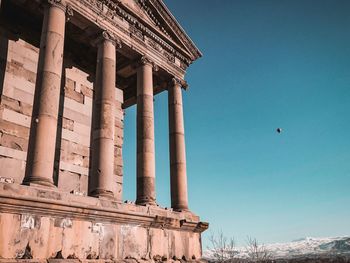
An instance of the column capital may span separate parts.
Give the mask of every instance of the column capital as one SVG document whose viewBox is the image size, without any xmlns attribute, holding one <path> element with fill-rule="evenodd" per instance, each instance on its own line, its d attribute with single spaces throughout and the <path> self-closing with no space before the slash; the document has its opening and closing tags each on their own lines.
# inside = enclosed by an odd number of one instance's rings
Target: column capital
<svg viewBox="0 0 350 263">
<path fill-rule="evenodd" d="M 173 86 L 179 86 L 185 90 L 187 90 L 189 86 L 188 87 L 188 83 L 184 80 L 179 78 L 173 77 L 171 80 L 170 84 Z"/>
<path fill-rule="evenodd" d="M 136 67 L 145 66 L 143 65 L 148 65 L 152 66 L 154 71 L 158 71 L 159 69 L 159 67 L 155 64 L 156 63 L 147 56 L 142 56 L 138 62 L 136 63 Z"/>
<path fill-rule="evenodd" d="M 67 23 L 69 21 L 72 16 L 73 18 L 74 13 L 72 8 L 70 4 L 65 4 L 67 3 L 63 0 L 46 0 L 43 2 L 50 6 L 58 7 L 59 8 L 64 12 L 66 13 L 66 19 Z"/>
<path fill-rule="evenodd" d="M 92 41 L 92 43 L 95 47 L 96 46 L 104 42 L 105 41 L 109 41 L 118 49 L 122 48 L 122 42 L 120 38 L 119 38 L 113 33 L 107 30 L 103 30 L 97 37 L 96 40 Z"/>
<path fill-rule="evenodd" d="M 74 13 L 73 9 L 69 3 L 66 7 L 66 19 L 67 23 L 74 15 Z"/>
<path fill-rule="evenodd" d="M 65 12 L 67 11 L 67 6 L 65 2 L 66 1 L 60 0 L 46 0 L 48 1 L 44 1 L 51 6 L 53 6 L 57 7 L 61 9 Z"/>
</svg>

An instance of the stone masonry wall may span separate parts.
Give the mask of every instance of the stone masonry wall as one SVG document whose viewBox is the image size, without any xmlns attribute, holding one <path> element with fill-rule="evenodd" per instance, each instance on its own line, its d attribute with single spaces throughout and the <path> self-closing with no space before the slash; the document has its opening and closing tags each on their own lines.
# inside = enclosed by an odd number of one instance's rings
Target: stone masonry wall
<svg viewBox="0 0 350 263">
<path fill-rule="evenodd" d="M 0 263 L 21 263 L 61 263 L 65 262 L 78 263 L 102 263 L 171 262 L 197 262 L 201 260 L 202 253 L 201 244 L 201 224 L 198 217 L 190 212 L 180 213 L 154 206 L 139 206 L 134 204 L 118 203 L 104 199 L 79 196 L 53 189 L 34 188 L 15 184 L 0 183 Z"/>
<path fill-rule="evenodd" d="M 24 178 L 29 135 L 35 86 L 39 49 L 20 38 L 13 40 L 7 38 L 5 30 L 0 28 L 0 74 L 0 123 L 0 176 L 20 184 Z M 58 123 L 59 125 L 56 148 L 55 182 L 60 190 L 77 194 L 88 194 L 88 181 L 90 162 L 90 137 L 93 106 L 93 83 L 90 75 L 76 65 L 72 67 L 66 67 L 62 75 L 64 79 L 61 94 L 61 104 Z M 124 113 L 122 109 L 123 93 L 120 89 L 116 88 L 115 149 L 115 198 L 122 199 L 122 169 L 123 163 L 122 159 L 123 127 Z"/>
<path fill-rule="evenodd" d="M 8 40 L 1 34 L 1 48 L 0 57 L 2 64 L 3 86 L 0 90 L 2 90 L 0 106 L 0 165 L 1 177 L 8 177 L 13 179 L 17 183 L 21 183 L 24 177 L 29 135 L 33 102 L 33 97 L 35 86 L 38 55 L 38 48 L 31 45 L 20 39 L 17 41 Z"/>
<path fill-rule="evenodd" d="M 36 216 L 28 214 L 24 215 L 0 213 L 0 229 L 3 243 L 9 245 L 0 247 L 0 254 L 2 258 L 17 259 L 25 258 L 25 255 L 30 253 L 30 258 L 39 259 L 53 258 L 76 259 L 143 259 L 145 263 L 151 259 L 157 262 L 166 261 L 173 259 L 180 259 L 184 261 L 199 259 L 201 258 L 201 253 L 200 234 L 173 230 L 153 228 L 146 228 L 141 226 L 128 224 L 100 223 L 83 220 L 77 220 L 66 218 L 61 219 L 57 218 Z M 13 228 L 7 228 L 8 224 L 12 224 Z M 51 244 L 46 247 L 45 244 Z"/>
</svg>

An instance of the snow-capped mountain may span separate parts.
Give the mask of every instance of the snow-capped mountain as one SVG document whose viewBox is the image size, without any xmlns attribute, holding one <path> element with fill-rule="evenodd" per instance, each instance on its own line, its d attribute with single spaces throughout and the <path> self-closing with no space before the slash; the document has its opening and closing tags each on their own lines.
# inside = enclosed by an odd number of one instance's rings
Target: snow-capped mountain
<svg viewBox="0 0 350 263">
<path fill-rule="evenodd" d="M 281 257 L 290 257 L 303 255 L 320 254 L 325 254 L 332 253 L 330 254 L 346 253 L 350 253 L 350 237 L 321 238 L 311 238 L 309 237 L 301 239 L 288 243 L 269 244 L 265 246 L 268 251 L 276 258 Z"/>
<path fill-rule="evenodd" d="M 350 237 L 319 238 L 314 238 L 309 237 L 300 239 L 287 243 L 281 243 L 269 244 L 263 245 L 263 250 L 268 251 L 272 258 L 290 258 L 304 256 L 312 256 L 332 254 L 332 255 L 341 254 L 346 254 L 350 255 Z M 249 258 L 249 249 L 246 247 L 237 247 L 235 250 L 235 258 Z M 213 257 L 214 250 L 207 250 L 205 253 L 205 257 L 211 259 Z"/>
</svg>

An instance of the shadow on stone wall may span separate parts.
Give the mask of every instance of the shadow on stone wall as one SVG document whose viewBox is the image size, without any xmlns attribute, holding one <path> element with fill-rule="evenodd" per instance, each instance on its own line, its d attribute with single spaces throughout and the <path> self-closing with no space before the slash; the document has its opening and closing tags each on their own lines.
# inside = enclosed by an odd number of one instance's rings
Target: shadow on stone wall
<svg viewBox="0 0 350 263">
<path fill-rule="evenodd" d="M 1 96 L 3 93 L 4 82 L 6 69 L 7 60 L 8 48 L 8 44 L 9 40 L 8 39 L 5 35 L 1 29 L 0 42 L 0 103 L 1 101 Z"/>
<path fill-rule="evenodd" d="M 67 67 L 65 61 L 63 61 L 62 73 L 60 91 L 59 108 L 57 124 L 56 139 L 54 169 L 53 180 L 55 185 L 58 186 L 59 174 L 60 169 L 61 149 L 62 140 L 63 120 L 63 113 L 64 109 L 65 93 L 66 73 L 66 69 Z"/>
</svg>

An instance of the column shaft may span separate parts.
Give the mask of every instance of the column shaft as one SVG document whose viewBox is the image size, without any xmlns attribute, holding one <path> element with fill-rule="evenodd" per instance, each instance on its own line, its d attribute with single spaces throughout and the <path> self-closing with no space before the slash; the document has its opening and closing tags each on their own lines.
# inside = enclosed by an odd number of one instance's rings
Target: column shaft
<svg viewBox="0 0 350 263">
<path fill-rule="evenodd" d="M 183 115 L 182 94 L 180 81 L 174 79 L 174 80 L 168 92 L 169 118 L 169 138 L 170 162 L 171 192 L 171 205 L 174 210 L 188 210 L 187 178 L 186 169 L 186 153 L 185 148 L 184 125 Z"/>
<path fill-rule="evenodd" d="M 114 43 L 105 34 L 105 38 L 98 45 L 98 53 L 96 74 L 95 91 L 93 122 L 92 155 L 92 173 L 91 180 L 90 195 L 98 197 L 103 197 L 114 198 L 114 188 L 115 184 L 114 179 L 114 140 L 115 118 L 115 92 L 116 70 L 116 48 Z"/>
<path fill-rule="evenodd" d="M 41 38 L 40 49 L 34 101 L 31 128 L 27 158 L 26 175 L 24 180 L 24 184 L 36 184 L 48 186 L 53 186 L 53 174 L 56 140 L 58 112 L 60 95 L 63 58 L 65 27 L 66 19 L 65 12 L 65 8 L 61 3 L 45 6 L 44 17 Z"/>
<path fill-rule="evenodd" d="M 155 183 L 155 157 L 154 134 L 154 116 L 153 93 L 153 66 L 149 61 L 143 60 L 143 62 L 137 71 L 137 198 L 136 203 L 141 205 L 150 204 L 156 204 Z"/>
</svg>

